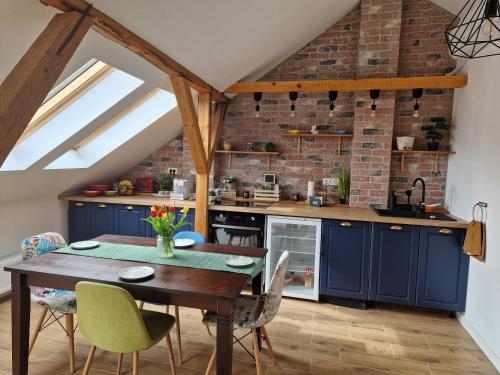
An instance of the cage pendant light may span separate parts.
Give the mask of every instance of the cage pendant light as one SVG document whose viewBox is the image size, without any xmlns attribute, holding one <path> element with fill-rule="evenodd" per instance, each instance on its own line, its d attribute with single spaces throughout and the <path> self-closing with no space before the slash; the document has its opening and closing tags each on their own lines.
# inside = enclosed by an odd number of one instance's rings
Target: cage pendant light
<svg viewBox="0 0 500 375">
<path fill-rule="evenodd" d="M 468 0 L 453 21 L 448 27 L 445 32 L 448 43 L 450 53 L 455 56 L 471 59 L 492 56 L 500 54 L 500 0 Z"/>
</svg>

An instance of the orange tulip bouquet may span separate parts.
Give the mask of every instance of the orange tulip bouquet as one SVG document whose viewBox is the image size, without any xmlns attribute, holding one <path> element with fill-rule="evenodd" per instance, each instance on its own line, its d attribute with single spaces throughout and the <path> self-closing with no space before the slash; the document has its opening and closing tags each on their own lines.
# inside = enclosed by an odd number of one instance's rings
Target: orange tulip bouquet
<svg viewBox="0 0 500 375">
<path fill-rule="evenodd" d="M 151 212 L 149 217 L 144 219 L 143 220 L 151 224 L 154 231 L 158 234 L 157 239 L 157 244 L 158 256 L 168 258 L 173 257 L 174 244 L 173 237 L 179 228 L 192 224 L 185 220 L 190 209 L 186 207 L 182 209 L 182 215 L 176 224 L 176 213 L 175 207 L 169 207 L 155 204 L 151 208 Z"/>
</svg>

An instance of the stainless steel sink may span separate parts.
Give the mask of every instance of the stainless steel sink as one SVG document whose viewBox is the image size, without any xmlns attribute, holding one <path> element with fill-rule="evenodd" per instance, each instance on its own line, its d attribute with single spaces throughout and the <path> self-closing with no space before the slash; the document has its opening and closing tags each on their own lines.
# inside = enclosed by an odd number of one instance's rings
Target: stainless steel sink
<svg viewBox="0 0 500 375">
<path fill-rule="evenodd" d="M 392 217 L 411 218 L 423 219 L 432 220 L 453 221 L 457 221 L 457 220 L 447 215 L 440 213 L 425 213 L 420 211 L 400 210 L 394 210 L 374 209 L 375 212 L 380 216 Z"/>
</svg>

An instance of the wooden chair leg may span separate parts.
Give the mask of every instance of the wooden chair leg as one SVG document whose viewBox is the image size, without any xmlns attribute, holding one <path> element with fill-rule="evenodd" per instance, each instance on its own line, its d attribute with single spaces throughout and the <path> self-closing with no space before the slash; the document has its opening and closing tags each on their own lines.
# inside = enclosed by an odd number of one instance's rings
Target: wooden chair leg
<svg viewBox="0 0 500 375">
<path fill-rule="evenodd" d="M 216 349 L 215 347 L 209 360 L 209 361 L 205 374 L 206 375 L 210 375 L 211 372 L 215 364 L 216 360 Z"/>
<path fill-rule="evenodd" d="M 209 326 L 205 324 L 205 326 L 209 335 L 211 336 L 212 335 L 210 329 L 210 327 Z M 202 316 L 202 320 L 205 314 L 205 311 L 201 309 L 200 310 Z"/>
<path fill-rule="evenodd" d="M 133 375 L 138 375 L 139 373 L 139 352 L 134 352 L 133 355 Z"/>
<path fill-rule="evenodd" d="M 68 347 L 69 353 L 70 371 L 71 373 L 75 372 L 75 361 L 74 340 L 74 315 L 72 314 L 67 314 L 65 315 L 66 323 L 66 329 L 68 336 Z"/>
<path fill-rule="evenodd" d="M 166 305 L 166 313 L 169 314 L 169 305 Z"/>
<path fill-rule="evenodd" d="M 255 360 L 256 365 L 257 375 L 263 375 L 262 371 L 261 364 L 259 347 L 258 342 L 257 333 L 256 329 L 252 329 L 252 339 L 254 352 Z"/>
<path fill-rule="evenodd" d="M 182 363 L 182 350 L 181 335 L 180 324 L 179 311 L 179 307 L 175 305 L 174 309 L 175 313 L 176 325 L 176 333 L 178 348 L 178 364 L 181 365 Z"/>
<path fill-rule="evenodd" d="M 271 359 L 273 364 L 276 364 L 276 355 L 272 347 L 271 342 L 266 329 L 265 326 L 262 326 L 261 329 L 262 334 L 263 334 L 266 345 L 268 349 L 268 353 L 270 358 Z"/>
<path fill-rule="evenodd" d="M 170 333 L 167 333 L 166 337 L 167 349 L 171 371 L 173 375 L 176 375 L 176 371 L 175 360 L 173 352 L 172 344 L 171 342 Z"/>
<path fill-rule="evenodd" d="M 139 304 L 138 308 L 141 310 L 143 309 L 144 305 L 144 301 L 140 301 Z"/>
<path fill-rule="evenodd" d="M 29 347 L 29 352 L 30 354 L 32 350 L 36 341 L 38 335 L 45 319 L 46 315 L 48 311 L 48 308 L 43 308 L 43 310 L 40 314 L 39 319 L 35 328 L 32 335 L 31 341 Z"/>
<path fill-rule="evenodd" d="M 96 350 L 96 346 L 92 345 L 89 352 L 87 359 L 82 375 L 86 375 L 89 373 L 93 359 Z"/>
<path fill-rule="evenodd" d="M 121 370 L 123 359 L 123 353 L 119 353 L 118 360 L 117 369 L 116 374 L 119 375 L 121 374 Z"/>
</svg>

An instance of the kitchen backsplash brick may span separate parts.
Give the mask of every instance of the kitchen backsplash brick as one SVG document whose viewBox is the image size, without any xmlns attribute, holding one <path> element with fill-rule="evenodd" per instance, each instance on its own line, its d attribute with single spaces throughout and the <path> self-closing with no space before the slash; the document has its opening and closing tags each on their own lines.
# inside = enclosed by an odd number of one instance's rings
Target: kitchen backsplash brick
<svg viewBox="0 0 500 375">
<path fill-rule="evenodd" d="M 411 91 L 382 92 L 377 104 L 377 117 L 370 118 L 370 99 L 368 93 L 339 93 L 334 119 L 328 116 L 329 101 L 326 93 L 299 93 L 295 118 L 291 118 L 288 94 L 263 94 L 260 119 L 255 117 L 255 103 L 252 95 L 238 95 L 231 100 L 224 128 L 223 139 L 229 141 L 235 149 L 242 149 L 249 143 L 257 141 L 277 143 L 280 155 L 272 158 L 270 172 L 276 173 L 285 198 L 295 191 L 305 195 L 308 180 L 320 181 L 324 178 L 335 177 L 340 169 L 345 168 L 352 171 L 351 205 L 360 207 L 385 206 L 389 190 L 405 191 L 416 176 L 423 176 L 427 182 L 429 202 L 439 202 L 444 200 L 447 170 L 447 158 L 441 158 L 438 172 L 433 172 L 433 159 L 425 156 L 405 159 L 405 171 L 400 172 L 399 158 L 390 154 L 395 144 L 395 136 L 406 135 L 416 136 L 416 147 L 425 149 L 426 143 L 420 128 L 433 116 L 443 116 L 451 120 L 453 100 L 453 90 L 425 90 L 421 102 L 420 118 L 413 118 L 413 100 Z M 448 73 L 455 68 L 455 61 L 449 57 L 443 31 L 454 17 L 428 0 L 362 0 L 361 5 L 266 74 L 261 80 L 330 79 L 349 79 L 386 76 L 435 75 Z M 169 167 L 178 168 L 178 177 L 195 178 L 189 147 L 181 135 L 126 174 L 130 178 L 167 172 Z M 250 190 L 263 181 L 263 176 L 267 171 L 267 159 L 251 156 L 234 156 L 229 171 L 227 155 L 217 155 L 212 171 L 215 184 L 225 175 L 232 174 L 240 179 L 240 190 Z M 337 155 L 337 140 L 303 138 L 302 152 L 298 155 L 296 139 L 282 137 L 282 133 L 290 129 L 309 130 L 313 124 L 325 130 L 347 130 L 355 133 L 353 140 L 344 140 L 341 154 Z M 443 142 L 443 148 L 449 147 L 449 136 Z"/>
</svg>

